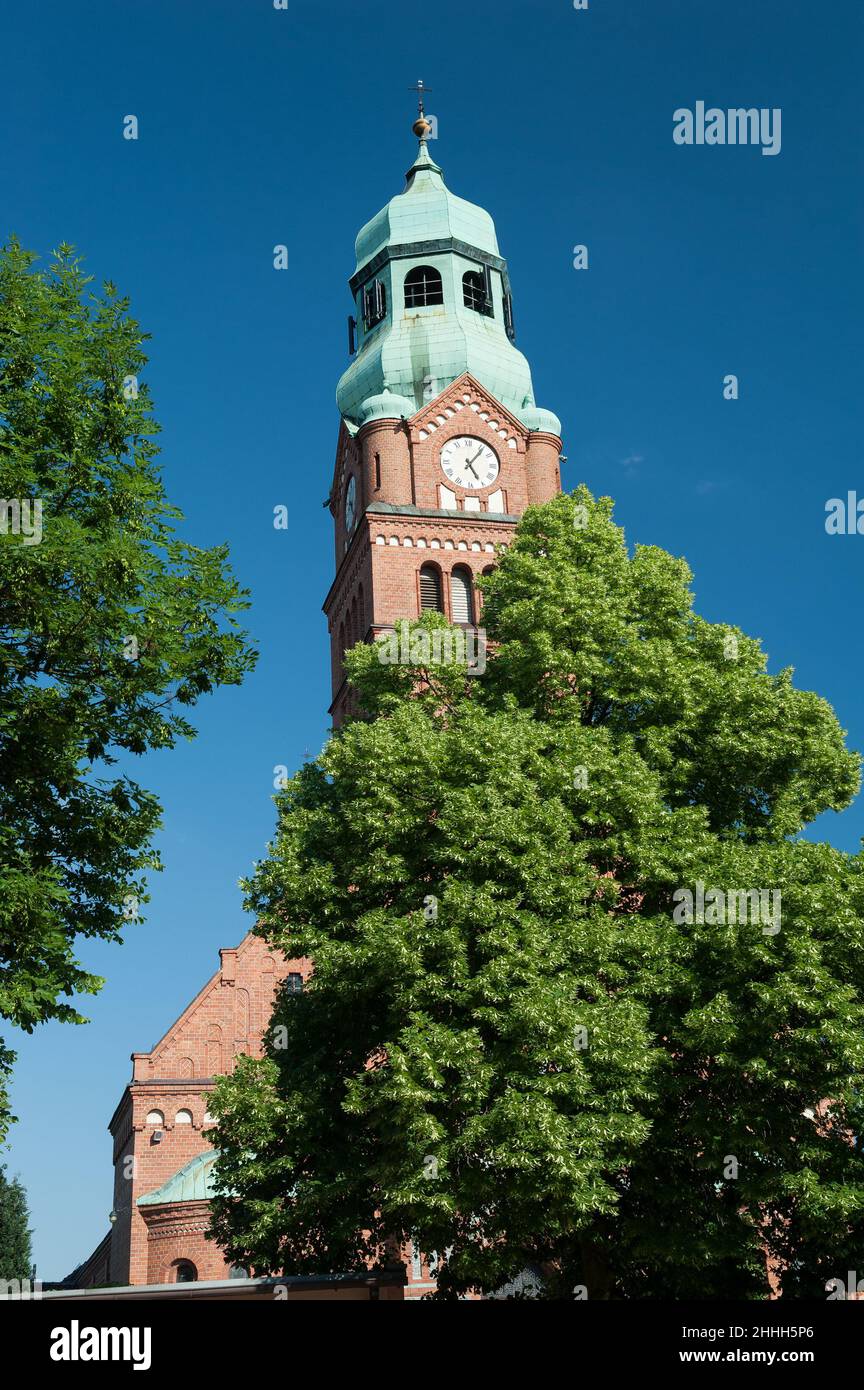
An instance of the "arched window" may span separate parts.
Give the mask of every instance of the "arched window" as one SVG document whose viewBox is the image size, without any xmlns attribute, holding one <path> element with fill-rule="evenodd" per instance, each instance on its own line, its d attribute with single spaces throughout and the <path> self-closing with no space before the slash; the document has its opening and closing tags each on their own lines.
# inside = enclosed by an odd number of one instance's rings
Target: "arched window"
<svg viewBox="0 0 864 1390">
<path fill-rule="evenodd" d="M 175 1116 L 175 1124 L 192 1124 L 193 1118 L 191 1111 L 187 1109 L 180 1109 Z"/>
<path fill-rule="evenodd" d="M 451 599 L 451 619 L 454 624 L 473 624 L 474 620 L 473 589 L 471 571 L 465 567 L 459 566 L 452 571 L 450 583 Z"/>
<path fill-rule="evenodd" d="M 285 977 L 284 989 L 287 994 L 303 993 L 303 978 L 300 973 L 292 972 Z"/>
<path fill-rule="evenodd" d="M 180 1260 L 175 1262 L 172 1267 L 174 1274 L 174 1282 L 180 1283 L 195 1282 L 198 1276 L 196 1267 L 191 1261 L 185 1260 Z"/>
<path fill-rule="evenodd" d="M 443 612 L 443 609 L 440 574 L 436 566 L 427 564 L 420 569 L 420 605 L 421 611 L 432 610 Z"/>
<path fill-rule="evenodd" d="M 468 271 L 463 276 L 463 298 L 465 306 L 486 316 L 493 316 L 493 306 L 491 292 L 491 284 L 487 273 L 472 271 Z"/>
<path fill-rule="evenodd" d="M 432 266 L 416 266 L 407 274 L 404 284 L 406 308 L 444 304 L 442 275 Z"/>
<path fill-rule="evenodd" d="M 162 1112 L 157 1109 L 150 1110 L 146 1117 L 146 1124 L 152 1126 L 161 1128 L 164 1124 L 164 1116 Z"/>
</svg>

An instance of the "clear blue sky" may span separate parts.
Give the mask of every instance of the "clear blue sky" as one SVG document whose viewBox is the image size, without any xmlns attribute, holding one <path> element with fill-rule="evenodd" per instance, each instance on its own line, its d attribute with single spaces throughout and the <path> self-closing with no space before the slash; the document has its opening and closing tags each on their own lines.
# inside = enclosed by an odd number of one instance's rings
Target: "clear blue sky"
<svg viewBox="0 0 864 1390">
<path fill-rule="evenodd" d="M 864 748 L 860 606 L 864 539 L 825 535 L 825 500 L 864 486 L 861 462 L 862 148 L 860 84 L 864 6 L 853 0 L 595 0 L 581 13 L 567 0 L 447 0 L 396 7 L 391 0 L 294 0 L 283 13 L 268 0 L 47 0 L 6 8 L 0 25 L 4 62 L 0 95 L 2 228 L 43 254 L 65 239 L 80 247 L 95 277 L 114 279 L 153 338 L 150 370 L 169 494 L 187 513 L 186 536 L 201 545 L 229 541 L 236 571 L 255 596 L 250 621 L 263 658 L 245 687 L 218 693 L 199 708 L 197 742 L 139 763 L 138 776 L 165 804 L 164 873 L 155 879 L 148 920 L 119 947 L 84 945 L 83 961 L 109 980 L 83 1028 L 47 1027 L 21 1043 L 13 1100 L 20 1118 L 7 1159 L 29 1188 L 40 1275 L 62 1278 L 105 1234 L 112 1189 L 108 1120 L 130 1075 L 129 1052 L 149 1049 L 248 927 L 237 882 L 263 852 L 273 826 L 273 765 L 298 765 L 327 736 L 328 645 L 321 603 L 334 573 L 328 494 L 338 425 L 333 389 L 343 366 L 356 230 L 399 189 L 414 152 L 412 83 L 423 77 L 440 130 L 433 152 L 452 190 L 491 210 L 513 282 L 518 342 L 532 364 L 537 401 L 562 417 L 566 483 L 613 496 L 630 541 L 657 543 L 690 560 L 700 612 L 762 637 L 773 669 L 794 664 L 799 683 L 828 697 L 857 748 Z M 754 148 L 681 148 L 672 143 L 672 111 L 696 104 L 782 108 L 782 153 L 770 159 Z M 861 803 L 817 826 L 818 833 L 853 851 L 864 829 Z M 572 269 L 573 244 L 589 245 L 590 271 Z M 722 400 L 725 374 L 739 374 L 740 400 Z M 274 244 L 288 244 L 289 271 L 272 270 Z M 122 139 L 123 116 L 140 118 L 138 143 Z M 289 507 L 287 533 L 271 526 L 276 504 Z"/>
</svg>

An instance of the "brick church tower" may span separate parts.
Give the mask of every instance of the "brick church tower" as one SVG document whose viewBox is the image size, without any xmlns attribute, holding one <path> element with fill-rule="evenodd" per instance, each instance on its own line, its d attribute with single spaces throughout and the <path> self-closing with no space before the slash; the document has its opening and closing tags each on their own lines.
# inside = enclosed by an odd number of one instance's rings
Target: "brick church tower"
<svg viewBox="0 0 864 1390">
<path fill-rule="evenodd" d="M 344 652 L 356 643 L 393 630 L 394 624 L 432 607 L 467 629 L 478 623 L 479 597 L 475 582 L 509 541 L 525 507 L 547 501 L 560 490 L 561 427 L 556 415 L 535 405 L 529 363 L 515 345 L 513 302 L 506 261 L 501 256 L 490 214 L 449 192 L 427 146 L 431 127 L 422 112 L 414 127 L 420 147 L 404 187 L 357 235 L 356 268 L 349 282 L 356 308 L 349 322 L 349 348 L 354 358 L 337 385 L 341 421 L 329 505 L 334 520 L 336 576 L 324 603 L 330 631 L 333 699 L 330 711 L 336 727 L 353 708 L 343 669 Z"/>
</svg>

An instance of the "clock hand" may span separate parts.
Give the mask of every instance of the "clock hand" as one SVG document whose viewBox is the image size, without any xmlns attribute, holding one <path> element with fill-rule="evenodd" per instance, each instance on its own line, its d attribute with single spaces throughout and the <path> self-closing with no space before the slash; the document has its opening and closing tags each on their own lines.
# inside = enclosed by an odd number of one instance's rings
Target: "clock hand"
<svg viewBox="0 0 864 1390">
<path fill-rule="evenodd" d="M 481 448 L 465 466 L 470 467 L 479 458 L 483 451 L 482 446 Z"/>
<path fill-rule="evenodd" d="M 473 466 L 473 462 L 467 462 L 466 466 L 474 475 L 479 482 L 479 476 Z"/>
</svg>

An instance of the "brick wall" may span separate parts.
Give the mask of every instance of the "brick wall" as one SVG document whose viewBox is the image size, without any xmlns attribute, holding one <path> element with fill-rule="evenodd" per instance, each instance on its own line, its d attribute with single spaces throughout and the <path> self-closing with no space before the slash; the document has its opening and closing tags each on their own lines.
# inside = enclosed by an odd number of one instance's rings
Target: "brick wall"
<svg viewBox="0 0 864 1390">
<path fill-rule="evenodd" d="M 450 574 L 456 565 L 466 566 L 475 577 L 488 567 L 513 537 L 515 521 L 527 507 L 547 501 L 560 491 L 560 439 L 548 433 L 530 432 L 466 373 L 408 421 L 375 421 L 363 427 L 353 440 L 342 424 L 330 503 L 336 538 L 337 575 L 324 603 L 330 631 L 334 726 L 356 709 L 353 693 L 344 686 L 343 652 L 359 640 L 369 640 L 401 619 L 419 616 L 419 572 L 424 564 L 434 564 L 440 572 L 444 614 L 450 619 Z M 493 483 L 475 492 L 449 483 L 440 469 L 440 452 L 449 439 L 469 433 L 494 448 L 501 466 Z M 352 475 L 356 479 L 358 520 L 350 533 L 345 529 L 344 492 Z M 373 509 L 379 503 L 418 508 L 421 514 L 380 512 Z M 441 495 L 442 483 L 455 493 L 456 507 Z M 475 624 L 481 621 L 481 601 L 474 589 Z M 479 500 L 480 511 L 464 510 L 465 498 Z M 498 511 L 489 510 L 497 498 Z"/>
<path fill-rule="evenodd" d="M 114 1210 L 117 1215 L 111 1242 L 111 1281 L 131 1284 L 151 1282 L 153 1259 L 166 1263 L 165 1256 L 151 1253 L 151 1241 L 165 1250 L 163 1226 L 171 1224 L 163 1208 L 139 1209 L 136 1198 L 157 1189 L 193 1158 L 212 1147 L 206 1137 L 207 1100 L 215 1075 L 232 1070 L 237 1054 L 262 1055 L 261 1038 L 269 1023 L 276 989 L 288 972 L 308 978 L 312 964 L 306 959 L 287 960 L 270 950 L 262 939 L 249 934 L 238 947 L 220 951 L 220 968 L 150 1053 L 132 1053 L 133 1076 L 109 1125 L 115 1142 Z M 202 1277 L 224 1277 L 224 1262 L 211 1243 L 203 1241 L 203 1231 L 189 1233 L 198 1256 L 175 1252 L 167 1263 L 183 1257 L 220 1271 Z M 152 1215 L 155 1210 L 164 1214 L 161 1226 Z M 163 1118 L 157 1123 L 147 1119 L 155 1111 Z M 174 1204 L 179 1212 L 190 1204 Z M 192 1116 L 185 1122 L 182 1111 Z"/>
</svg>

